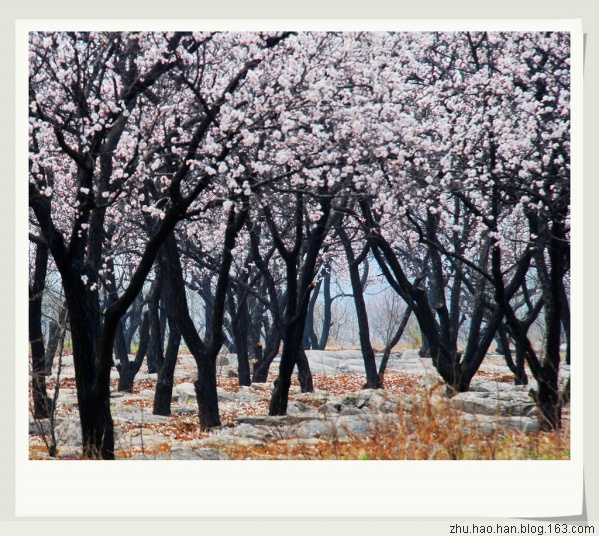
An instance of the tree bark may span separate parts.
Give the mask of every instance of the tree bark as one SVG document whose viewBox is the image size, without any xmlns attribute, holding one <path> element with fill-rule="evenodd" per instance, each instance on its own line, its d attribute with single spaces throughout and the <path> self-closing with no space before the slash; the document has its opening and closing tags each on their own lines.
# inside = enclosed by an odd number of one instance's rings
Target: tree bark
<svg viewBox="0 0 599 536">
<path fill-rule="evenodd" d="M 302 348 L 297 357 L 298 379 L 300 384 L 300 388 L 302 393 L 307 393 L 314 392 L 313 379 L 308 360 L 304 349 Z"/>
<path fill-rule="evenodd" d="M 331 285 L 331 271 L 330 265 L 327 261 L 323 267 L 324 272 L 323 281 L 323 316 L 322 329 L 318 344 L 314 349 L 325 350 L 330 333 L 332 322 L 332 301 L 330 283 Z"/>
<path fill-rule="evenodd" d="M 58 317 L 56 321 L 52 320 L 49 325 L 49 333 L 45 351 L 46 369 L 45 376 L 51 376 L 53 363 L 59 344 L 63 327 L 67 320 L 67 308 L 66 303 L 63 303 L 60 308 L 58 313 Z"/>
<path fill-rule="evenodd" d="M 158 372 L 158 376 L 155 391 L 153 414 L 167 416 L 171 416 L 171 406 L 174 383 L 174 374 L 176 366 L 181 337 L 181 333 L 176 322 L 169 322 L 169 335 L 164 362 Z"/>
<path fill-rule="evenodd" d="M 278 250 L 285 262 L 287 287 L 285 319 L 285 326 L 283 332 L 283 349 L 279 370 L 279 374 L 271 398 L 269 406 L 269 416 L 286 415 L 292 373 L 302 351 L 302 342 L 310 296 L 311 292 L 316 285 L 314 281 L 317 260 L 321 246 L 328 231 L 327 225 L 331 208 L 331 198 L 327 197 L 321 203 L 321 217 L 313 228 L 305 245 L 303 264 L 298 278 L 297 264 L 304 244 L 303 230 L 304 220 L 304 209 L 301 195 L 298 195 L 295 213 L 295 224 L 296 230 L 295 243 L 292 250 L 288 251 L 281 240 L 268 210 L 265 211 L 273 239 Z"/>
<path fill-rule="evenodd" d="M 360 344 L 364 362 L 366 375 L 366 382 L 363 388 L 372 389 L 378 389 L 382 388 L 381 380 L 377 370 L 375 356 L 370 339 L 370 332 L 367 311 L 363 293 L 365 283 L 361 280 L 359 272 L 359 265 L 365 258 L 369 248 L 366 246 L 360 256 L 356 258 L 352 249 L 350 239 L 343 229 L 339 228 L 337 232 L 345 251 L 349 270 L 353 297 L 358 325 Z"/>
<path fill-rule="evenodd" d="M 117 366 L 119 373 L 119 381 L 117 389 L 118 391 L 127 392 L 132 392 L 135 378 L 140 369 L 147 351 L 149 332 L 149 314 L 146 312 L 143 317 L 140 329 L 140 341 L 137 353 L 134 361 L 129 361 L 128 356 L 126 361 L 121 361 Z"/>
<path fill-rule="evenodd" d="M 412 312 L 408 306 L 403 315 L 397 330 L 391 339 L 386 345 L 384 350 L 382 359 L 379 368 L 378 373 L 382 386 L 384 386 L 384 376 L 390 355 L 392 349 L 397 345 L 405 330 Z"/>
<path fill-rule="evenodd" d="M 33 279 L 29 287 L 29 339 L 31 348 L 32 382 L 33 411 L 35 419 L 41 419 L 48 418 L 50 413 L 51 401 L 47 394 L 46 385 L 46 360 L 42 328 L 42 301 L 45 284 L 49 254 L 47 246 L 40 241 L 36 246 L 35 262 Z"/>
<path fill-rule="evenodd" d="M 240 386 L 251 386 L 251 375 L 249 363 L 248 340 L 249 314 L 247 300 L 248 296 L 247 291 L 237 295 L 238 301 L 236 306 L 232 288 L 230 288 L 228 294 L 229 309 L 232 319 L 232 323 L 231 328 L 233 335 L 237 357 L 238 367 L 238 380 Z"/>
</svg>

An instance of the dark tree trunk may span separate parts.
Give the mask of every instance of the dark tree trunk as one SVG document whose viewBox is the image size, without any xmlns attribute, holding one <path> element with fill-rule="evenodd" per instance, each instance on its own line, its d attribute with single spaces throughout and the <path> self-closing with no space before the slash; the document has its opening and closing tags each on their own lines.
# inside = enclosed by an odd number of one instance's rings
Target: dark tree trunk
<svg viewBox="0 0 599 536">
<path fill-rule="evenodd" d="M 299 278 L 297 266 L 304 243 L 303 237 L 304 213 L 303 201 L 299 193 L 297 200 L 295 214 L 295 244 L 291 251 L 287 250 L 279 236 L 269 211 L 265 209 L 268 224 L 276 246 L 285 262 L 287 287 L 285 318 L 285 327 L 283 331 L 283 348 L 277 381 L 271 397 L 269 408 L 269 416 L 286 415 L 292 373 L 302 350 L 302 342 L 310 294 L 316 285 L 314 281 L 317 260 L 321 246 L 328 231 L 327 227 L 331 206 L 331 198 L 325 198 L 321 203 L 322 215 L 310 233 L 306 246 Z"/>
<path fill-rule="evenodd" d="M 78 284 L 76 276 L 73 281 L 63 278 L 65 292 L 69 306 L 69 313 L 78 401 L 82 432 L 83 455 L 87 458 L 114 459 L 114 438 L 113 423 L 110 411 L 109 382 L 105 385 L 100 397 L 98 391 L 98 365 L 100 357 L 101 324 L 98 303 L 94 302 L 92 293 L 82 284 Z"/>
<path fill-rule="evenodd" d="M 150 339 L 147 354 L 147 359 L 148 373 L 153 374 L 157 372 L 164 358 L 163 351 L 164 337 L 161 329 L 160 314 L 160 304 L 164 283 L 160 263 L 155 264 L 156 278 L 151 287 L 148 298 L 149 326 Z"/>
<path fill-rule="evenodd" d="M 265 340 L 265 348 L 256 348 L 256 357 L 254 361 L 252 382 L 257 383 L 265 383 L 268 379 L 269 368 L 274 358 L 278 355 L 283 336 L 283 321 L 280 308 L 281 294 L 276 285 L 273 276 L 268 267 L 268 259 L 276 248 L 272 248 L 271 253 L 267 254 L 266 259 L 262 257 L 259 248 L 262 230 L 260 224 L 254 223 L 248 228 L 252 258 L 263 279 L 263 286 L 267 291 L 270 301 L 270 309 L 273 320 L 272 326 L 268 321 L 268 317 L 264 314 L 260 322 L 264 326 Z"/>
<path fill-rule="evenodd" d="M 135 300 L 133 305 L 129 311 L 127 317 L 127 327 L 124 331 L 125 345 L 128 353 L 131 353 L 131 349 L 135 333 L 140 329 L 143 318 L 143 308 L 145 301 L 142 293 L 140 293 Z"/>
<path fill-rule="evenodd" d="M 117 364 L 117 369 L 119 372 L 119 379 L 117 387 L 117 391 L 132 393 L 134 384 L 135 378 L 141 367 L 143 360 L 138 360 L 137 355 L 134 361 L 127 361 L 125 365 L 122 363 Z"/>
<path fill-rule="evenodd" d="M 498 343 L 501 347 L 502 352 L 500 352 L 505 358 L 507 366 L 514 375 L 514 385 L 528 385 L 528 380 L 524 366 L 524 354 L 520 344 L 516 344 L 516 361 L 513 360 L 510 348 L 510 344 L 506 329 L 503 325 L 498 330 Z"/>
<path fill-rule="evenodd" d="M 129 361 L 128 349 L 125 339 L 123 318 L 117 324 L 114 340 L 114 356 L 117 363 L 116 367 L 119 374 L 118 391 L 125 392 L 132 392 L 133 388 L 134 379 L 140 368 L 143 360 L 143 355 L 138 357 L 132 362 Z M 108 262 L 108 275 L 107 279 L 110 284 L 106 286 L 108 295 L 107 307 L 109 307 L 118 299 L 117 286 L 115 271 L 114 260 L 110 259 Z"/>
<path fill-rule="evenodd" d="M 546 378 L 538 381 L 538 385 L 536 390 L 531 390 L 531 395 L 536 404 L 538 411 L 538 422 L 540 431 L 551 431 L 561 428 L 561 411 L 562 405 L 558 388 L 557 377 L 554 373 L 545 369 L 544 374 Z"/>
<path fill-rule="evenodd" d="M 221 426 L 219 414 L 216 378 L 216 366 L 218 354 L 222 347 L 224 338 L 223 330 L 225 305 L 229 280 L 229 272 L 233 259 L 232 253 L 237 235 L 247 217 L 248 205 L 244 203 L 236 214 L 233 210 L 229 213 L 215 291 L 212 318 L 210 324 L 213 328 L 207 332 L 208 345 L 202 341 L 194 325 L 189 313 L 181 264 L 174 234 L 170 234 L 166 239 L 161 252 L 160 260 L 168 285 L 167 298 L 169 302 L 169 310 L 174 311 L 173 323 L 177 324 L 186 343 L 196 362 L 198 369 L 198 378 L 194 384 L 198 403 L 200 425 L 203 430 Z"/>
<path fill-rule="evenodd" d="M 517 385 L 528 385 L 528 377 L 526 373 L 525 366 L 525 353 L 519 341 L 516 345 L 516 360 L 515 364 L 516 366 L 514 384 Z"/>
<path fill-rule="evenodd" d="M 418 355 L 423 358 L 431 357 L 430 350 L 430 345 L 428 341 L 428 339 L 423 330 L 422 329 L 420 330 L 421 336 L 421 346 L 419 350 Z"/>
<path fill-rule="evenodd" d="M 147 351 L 149 332 L 149 314 L 145 312 L 140 328 L 140 341 L 137 353 L 135 359 L 131 362 L 127 357 L 127 361 L 121 361 L 117 366 L 119 373 L 118 391 L 127 392 L 132 392 L 135 378 L 140 369 Z"/>
<path fill-rule="evenodd" d="M 212 352 L 212 354 L 203 355 L 198 361 L 198 378 L 194 384 L 199 410 L 200 427 L 205 430 L 221 426 L 221 424 L 218 407 L 218 398 L 216 380 L 216 363 L 218 352 Z"/>
<path fill-rule="evenodd" d="M 53 363 L 59 344 L 63 327 L 67 320 L 67 308 L 66 303 L 63 303 L 59 310 L 57 321 L 52 320 L 49 325 L 49 333 L 45 351 L 46 369 L 45 373 L 47 377 L 52 374 L 52 369 Z"/>
<path fill-rule="evenodd" d="M 168 302 L 167 309 L 173 316 L 173 323 L 177 325 L 186 344 L 195 359 L 198 369 L 198 379 L 194 384 L 198 403 L 200 426 L 204 429 L 220 426 L 220 421 L 218 413 L 218 400 L 216 388 L 216 357 L 218 350 L 214 355 L 214 361 L 212 365 L 208 362 L 210 358 L 207 347 L 201 339 L 190 315 L 185 289 L 185 284 L 177 245 L 174 235 L 170 235 L 166 240 L 161 251 L 159 260 L 165 279 L 168 283 L 165 295 Z"/>
<path fill-rule="evenodd" d="M 280 345 L 282 340 L 282 336 L 276 327 L 273 328 L 267 342 L 266 347 L 262 353 L 262 348 L 256 348 L 256 358 L 259 362 L 254 364 L 253 375 L 253 383 L 265 383 L 268 379 L 269 368 L 275 358 L 278 354 Z"/>
<path fill-rule="evenodd" d="M 317 345 L 313 349 L 321 350 L 325 350 L 328 340 L 332 324 L 332 300 L 330 284 L 331 280 L 330 263 L 325 263 L 323 268 L 324 272 L 323 281 L 323 321 L 321 334 Z"/>
<path fill-rule="evenodd" d="M 174 374 L 177 362 L 178 352 L 180 345 L 181 337 L 181 333 L 175 321 L 169 323 L 169 334 L 165 358 L 161 368 L 159 370 L 156 385 L 153 410 L 153 414 L 167 416 L 171 416 L 171 406 L 174 381 Z"/>
<path fill-rule="evenodd" d="M 200 282 L 200 288 L 199 292 L 204 302 L 206 329 L 205 327 L 206 333 L 211 333 L 213 328 L 212 321 L 214 313 L 214 297 L 212 293 L 211 286 L 211 280 L 210 276 L 206 275 Z"/>
<path fill-rule="evenodd" d="M 232 319 L 232 323 L 231 328 L 233 335 L 238 364 L 238 378 L 240 386 L 251 386 L 251 375 L 249 363 L 248 340 L 249 314 L 247 301 L 248 295 L 244 291 L 240 296 L 238 293 L 238 302 L 236 307 L 232 289 L 229 289 L 228 295 L 229 309 Z"/>
<path fill-rule="evenodd" d="M 393 348 L 397 345 L 405 330 L 412 312 L 408 306 L 403 315 L 397 330 L 391 339 L 386 345 L 384 350 L 382 359 L 379 368 L 378 373 L 382 386 L 384 386 L 384 376 L 390 355 Z"/>
<path fill-rule="evenodd" d="M 257 375 L 256 374 L 262 365 L 263 367 L 264 357 L 263 344 L 259 341 L 256 345 L 254 349 L 254 355 L 252 363 L 252 382 L 256 382 Z"/>
<path fill-rule="evenodd" d="M 568 294 L 562 280 L 560 287 L 561 299 L 561 312 L 562 316 L 561 321 L 565 336 L 566 341 L 566 347 L 565 360 L 566 364 L 570 365 L 570 307 L 569 303 Z"/>
<path fill-rule="evenodd" d="M 291 379 L 301 344 L 301 338 L 296 335 L 297 345 L 294 349 L 284 342 L 283 352 L 282 352 L 278 375 L 274 383 L 274 387 L 269 406 L 269 415 L 274 416 L 279 416 L 286 415 L 288 402 L 289 391 L 291 384 Z M 287 332 L 284 340 L 292 341 L 294 338 L 291 333 Z"/>
<path fill-rule="evenodd" d="M 570 377 L 568 377 L 568 379 L 562 390 L 560 394 L 560 405 L 563 407 L 569 404 L 570 402 Z"/>
<path fill-rule="evenodd" d="M 51 401 L 47 394 L 46 387 L 46 361 L 41 319 L 42 315 L 42 300 L 46 277 L 49 254 L 47 246 L 39 241 L 36 248 L 34 274 L 33 279 L 29 287 L 29 339 L 31 348 L 32 364 L 32 392 L 34 411 L 34 418 L 39 419 L 49 418 L 50 414 Z"/>
<path fill-rule="evenodd" d="M 304 393 L 314 392 L 313 379 L 308 360 L 305 352 L 302 348 L 297 357 L 298 379 L 300 384 L 301 392 Z"/>
<path fill-rule="evenodd" d="M 317 349 L 318 342 L 314 328 L 314 309 L 322 283 L 322 280 L 318 280 L 311 296 L 308 308 L 306 320 L 306 325 L 304 331 L 303 346 L 304 350 Z"/>
<path fill-rule="evenodd" d="M 527 363 L 537 383 L 537 390 L 529 391 L 537 406 L 539 427 L 543 432 L 561 428 L 561 406 L 558 385 L 560 355 L 559 351 L 562 319 L 560 287 L 563 281 L 565 267 L 562 248 L 565 248 L 564 230 L 560 221 L 554 221 L 548 240 L 548 256 L 550 263 L 550 271 L 545 264 L 545 252 L 540 247 L 534 251 L 537 271 L 543 292 L 546 334 L 545 355 L 542 361 L 536 355 L 523 324 L 517 317 L 509 302 L 508 294 L 504 286 L 501 269 L 501 252 L 499 248 L 493 249 L 493 274 L 495 279 L 496 301 L 505 313 L 506 320 L 514 336 L 516 343 L 520 344 Z M 530 215 L 531 230 L 538 232 L 534 215 Z"/>
<path fill-rule="evenodd" d="M 345 250 L 350 276 L 353 297 L 358 325 L 360 344 L 364 362 L 366 375 L 366 382 L 363 388 L 372 389 L 377 389 L 382 388 L 381 380 L 377 370 L 375 356 L 370 339 L 370 332 L 366 306 L 363 293 L 366 277 L 362 282 L 359 272 L 359 265 L 365 258 L 369 249 L 368 244 L 364 249 L 362 253 L 356 258 L 351 246 L 351 241 L 343 229 L 339 228 L 337 232 Z"/>
<path fill-rule="evenodd" d="M 545 298 L 545 354 L 541 366 L 541 374 L 538 380 L 538 391 L 534 396 L 539 412 L 539 426 L 541 430 L 548 431 L 561 428 L 561 408 L 558 384 L 560 362 L 561 358 L 560 354 L 561 332 L 563 313 L 563 281 L 566 270 L 564 259 L 567 253 L 564 225 L 559 219 L 552 223 L 548 246 L 549 268 L 547 278 L 543 274 L 540 278 Z M 537 254 L 536 260 L 538 265 L 542 265 L 542 252 Z"/>
<path fill-rule="evenodd" d="M 46 346 L 45 351 L 45 360 L 46 364 L 45 369 L 45 375 L 49 377 L 52 373 L 52 368 L 55 355 L 58 347 L 59 337 L 60 330 L 58 322 L 52 319 L 48 324 L 48 337 Z"/>
</svg>

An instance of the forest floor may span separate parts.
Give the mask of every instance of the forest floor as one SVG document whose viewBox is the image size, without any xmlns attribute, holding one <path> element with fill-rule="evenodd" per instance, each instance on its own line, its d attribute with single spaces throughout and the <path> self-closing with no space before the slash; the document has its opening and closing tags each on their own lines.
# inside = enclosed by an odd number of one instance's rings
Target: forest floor
<svg viewBox="0 0 599 536">
<path fill-rule="evenodd" d="M 569 407 L 564 408 L 562 429 L 554 432 L 526 431 L 498 426 L 478 426 L 476 419 L 452 406 L 447 398 L 441 396 L 442 384 L 434 375 L 390 370 L 385 375 L 384 396 L 396 403 L 383 419 L 379 419 L 366 432 L 337 434 L 333 433 L 286 434 L 260 425 L 249 427 L 253 417 L 266 416 L 276 368 L 271 372 L 267 383 L 240 388 L 232 366 L 219 367 L 218 381 L 222 427 L 208 431 L 200 430 L 196 405 L 187 388 L 196 380 L 189 356 L 180 356 L 175 382 L 171 417 L 152 416 L 153 395 L 157 375 L 148 375 L 144 365 L 131 393 L 117 393 L 117 378 L 111 381 L 116 438 L 116 458 L 121 460 L 142 459 L 263 459 L 310 459 L 315 460 L 348 459 L 530 459 L 569 459 L 570 451 Z M 313 378 L 315 394 L 302 394 L 295 375 L 292 381 L 290 403 L 300 415 L 317 415 L 327 400 L 345 400 L 355 395 L 364 396 L 363 385 L 366 378 L 360 374 L 315 374 Z M 55 432 L 58 442 L 58 459 L 80 459 L 81 453 L 74 375 L 67 365 L 61 373 Z M 30 416 L 29 459 L 49 459 L 46 442 L 50 439 L 48 423 L 36 422 Z M 505 386 L 514 380 L 497 359 L 493 366 L 481 367 L 476 378 Z M 241 426 L 254 430 L 254 434 L 238 437 Z M 49 395 L 53 394 L 56 376 L 48 378 Z"/>
</svg>

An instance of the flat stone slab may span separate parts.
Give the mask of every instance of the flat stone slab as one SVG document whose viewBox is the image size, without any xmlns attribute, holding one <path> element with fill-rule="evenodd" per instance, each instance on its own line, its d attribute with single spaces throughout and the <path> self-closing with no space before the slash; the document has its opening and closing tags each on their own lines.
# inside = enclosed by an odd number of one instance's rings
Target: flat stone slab
<svg viewBox="0 0 599 536">
<path fill-rule="evenodd" d="M 246 424 L 254 426 L 279 426 L 284 424 L 288 421 L 286 416 L 241 416 L 235 420 L 240 424 Z"/>
</svg>

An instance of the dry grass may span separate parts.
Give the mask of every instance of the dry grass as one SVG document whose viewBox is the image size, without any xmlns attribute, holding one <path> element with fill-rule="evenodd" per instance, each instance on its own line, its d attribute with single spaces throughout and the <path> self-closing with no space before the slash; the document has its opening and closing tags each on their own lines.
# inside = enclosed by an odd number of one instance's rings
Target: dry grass
<svg viewBox="0 0 599 536">
<path fill-rule="evenodd" d="M 448 400 L 435 398 L 433 403 L 428 393 L 412 396 L 410 406 L 404 405 L 398 409 L 397 417 L 375 427 L 369 437 L 332 438 L 316 443 L 293 445 L 278 442 L 270 443 L 257 447 L 223 447 L 230 459 L 271 459 L 344 460 L 506 460 L 569 459 L 570 445 L 569 421 L 566 416 L 563 429 L 552 433 L 536 432 L 529 433 L 499 430 L 490 435 L 482 432 L 475 423 L 465 426 L 461 413 L 450 407 Z"/>
</svg>

